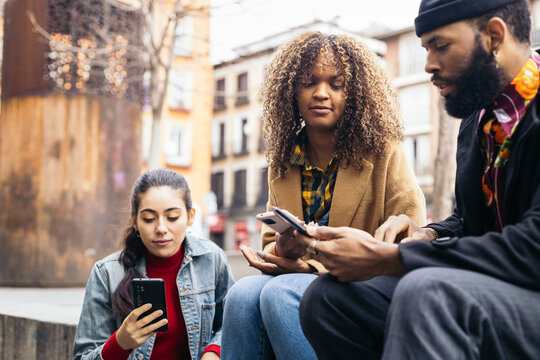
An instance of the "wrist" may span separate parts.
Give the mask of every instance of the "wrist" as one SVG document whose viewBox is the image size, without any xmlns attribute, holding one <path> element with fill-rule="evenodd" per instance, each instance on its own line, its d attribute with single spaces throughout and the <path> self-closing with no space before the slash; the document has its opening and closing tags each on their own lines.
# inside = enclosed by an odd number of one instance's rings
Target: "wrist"
<svg viewBox="0 0 540 360">
<path fill-rule="evenodd" d="M 383 265 L 382 273 L 383 275 L 394 276 L 402 276 L 406 273 L 406 269 L 404 265 L 399 257 L 399 245 L 392 243 L 381 243 L 382 249 L 382 267 Z"/>
<path fill-rule="evenodd" d="M 438 232 L 435 229 L 428 227 L 423 228 L 425 229 L 429 236 L 431 241 L 436 240 L 440 237 L 439 236 Z"/>
</svg>

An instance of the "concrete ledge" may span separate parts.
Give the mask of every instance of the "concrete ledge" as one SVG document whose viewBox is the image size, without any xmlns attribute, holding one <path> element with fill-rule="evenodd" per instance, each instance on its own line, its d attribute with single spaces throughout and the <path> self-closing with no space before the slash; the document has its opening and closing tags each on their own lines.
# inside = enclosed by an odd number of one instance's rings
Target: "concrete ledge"
<svg viewBox="0 0 540 360">
<path fill-rule="evenodd" d="M 52 359 L 57 360 L 72 359 L 72 347 L 77 324 L 79 319 L 85 290 L 84 288 L 26 288 L 0 287 L 0 359 L 13 360 L 31 360 Z M 235 279 L 237 280 L 245 276 L 260 274 L 260 271 L 248 266 L 247 262 L 239 251 L 228 251 L 227 253 Z"/>
<path fill-rule="evenodd" d="M 37 320 L 13 316 L 4 314 L 0 314 L 0 359 L 7 359 L 35 360 L 40 359 L 72 359 L 72 349 L 74 337 L 76 329 L 76 325 L 45 322 Z"/>
</svg>

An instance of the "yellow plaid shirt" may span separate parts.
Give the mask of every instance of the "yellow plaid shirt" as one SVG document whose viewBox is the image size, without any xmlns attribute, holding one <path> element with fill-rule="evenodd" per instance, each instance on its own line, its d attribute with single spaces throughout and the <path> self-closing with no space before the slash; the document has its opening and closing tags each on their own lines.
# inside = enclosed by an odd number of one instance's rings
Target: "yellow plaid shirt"
<svg viewBox="0 0 540 360">
<path fill-rule="evenodd" d="M 325 171 L 318 167 L 312 165 L 307 155 L 306 146 L 307 138 L 304 128 L 298 135 L 293 153 L 290 160 L 290 164 L 302 167 L 301 178 L 302 202 L 304 221 L 309 224 L 310 221 L 319 222 L 323 219 L 322 224 L 328 225 L 328 217 L 324 216 L 329 212 L 331 205 L 333 192 L 339 167 L 339 159 L 335 154 Z"/>
</svg>

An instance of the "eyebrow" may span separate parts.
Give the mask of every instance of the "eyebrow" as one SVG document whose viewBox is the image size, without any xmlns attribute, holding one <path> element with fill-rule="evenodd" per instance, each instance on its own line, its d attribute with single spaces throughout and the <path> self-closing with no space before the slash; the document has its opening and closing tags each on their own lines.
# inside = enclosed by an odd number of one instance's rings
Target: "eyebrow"
<svg viewBox="0 0 540 360">
<path fill-rule="evenodd" d="M 421 45 L 424 46 L 428 46 L 443 38 L 439 35 L 433 35 L 431 38 Z"/>
<path fill-rule="evenodd" d="M 144 209 L 140 211 L 140 213 L 147 212 L 156 213 L 158 212 L 152 209 L 146 208 L 148 209 Z M 167 212 L 175 210 L 182 210 L 178 207 L 171 207 L 173 208 L 169 208 L 164 211 L 165 212 Z"/>
</svg>

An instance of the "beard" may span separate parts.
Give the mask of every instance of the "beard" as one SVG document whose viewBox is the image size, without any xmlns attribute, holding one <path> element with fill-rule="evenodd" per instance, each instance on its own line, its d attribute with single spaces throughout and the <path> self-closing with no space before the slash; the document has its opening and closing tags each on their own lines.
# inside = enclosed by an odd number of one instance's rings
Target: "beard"
<svg viewBox="0 0 540 360">
<path fill-rule="evenodd" d="M 433 76 L 434 79 L 441 79 L 447 81 L 456 88 L 456 96 L 445 96 L 445 108 L 449 115 L 458 118 L 463 118 L 473 113 L 490 105 L 495 99 L 499 92 L 501 81 L 501 74 L 497 66 L 494 55 L 486 51 L 483 46 L 478 35 L 475 41 L 475 46 L 468 66 L 458 78 L 444 78 Z"/>
</svg>

